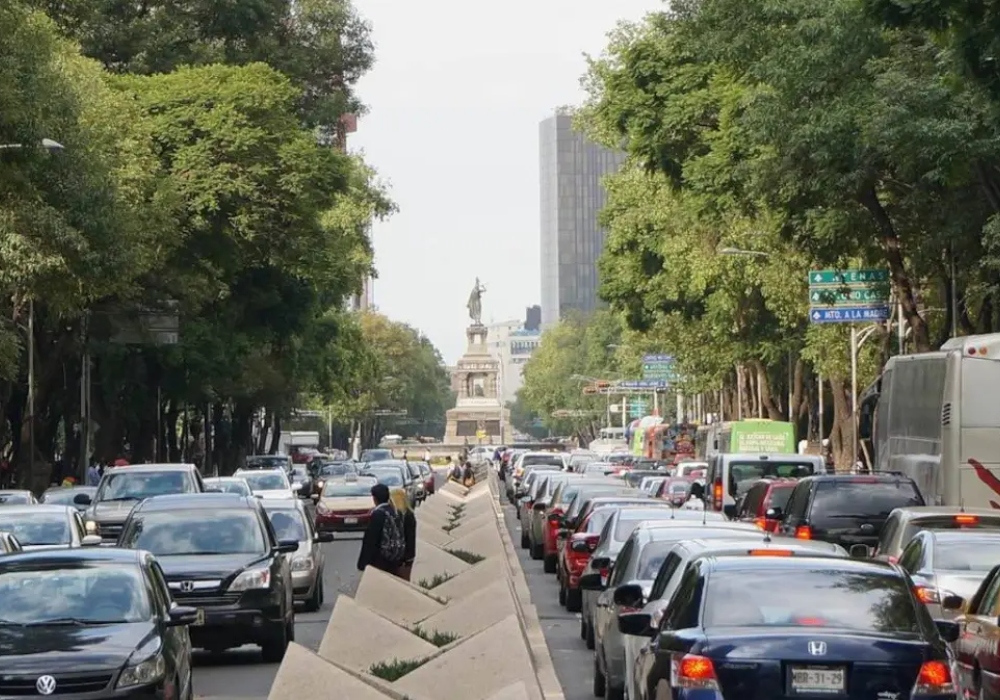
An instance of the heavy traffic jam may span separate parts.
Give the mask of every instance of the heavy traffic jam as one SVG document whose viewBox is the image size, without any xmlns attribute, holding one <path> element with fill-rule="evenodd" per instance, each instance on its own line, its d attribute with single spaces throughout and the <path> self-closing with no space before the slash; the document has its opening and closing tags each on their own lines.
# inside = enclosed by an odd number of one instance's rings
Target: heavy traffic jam
<svg viewBox="0 0 1000 700">
<path fill-rule="evenodd" d="M 324 547 L 339 533 L 365 529 L 372 506 L 371 487 L 378 482 L 403 490 L 414 507 L 434 490 L 433 471 L 428 463 L 387 459 L 358 462 L 318 455 L 307 464 L 295 464 L 285 455 L 251 457 L 230 477 L 205 478 L 190 464 L 150 464 L 107 468 L 97 486 L 53 487 L 37 498 L 29 491 L 0 490 L 0 698 L 56 695 L 66 698 L 156 698 L 162 700 L 190 700 L 196 696 L 192 676 L 192 649 L 205 649 L 214 656 L 244 645 L 256 645 L 264 662 L 279 662 L 295 635 L 296 610 L 316 611 L 324 604 Z"/>
<path fill-rule="evenodd" d="M 502 488 L 519 526 L 520 546 L 553 578 L 552 594 L 569 613 L 578 613 L 580 644 L 593 651 L 592 695 L 613 700 L 831 698 L 891 700 L 909 698 L 1000 698 L 1000 511 L 981 503 L 948 503 L 924 493 L 910 474 L 861 469 L 836 474 L 824 455 L 801 454 L 791 443 L 790 425 L 775 421 L 753 420 L 704 426 L 666 425 L 655 418 L 592 442 L 589 450 L 560 451 L 545 445 L 498 449 L 493 457 Z"/>
</svg>

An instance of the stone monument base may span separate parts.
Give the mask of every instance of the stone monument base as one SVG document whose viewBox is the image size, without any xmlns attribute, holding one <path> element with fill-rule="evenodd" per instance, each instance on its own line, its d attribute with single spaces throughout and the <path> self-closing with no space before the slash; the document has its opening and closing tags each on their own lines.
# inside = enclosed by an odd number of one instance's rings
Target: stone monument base
<svg viewBox="0 0 1000 700">
<path fill-rule="evenodd" d="M 463 446 L 467 444 L 471 446 L 492 444 L 497 445 L 513 442 L 513 432 L 510 420 L 510 411 L 507 407 L 493 406 L 476 407 L 472 406 L 462 406 L 448 410 L 446 414 L 446 428 L 443 440 L 444 445 Z"/>
</svg>

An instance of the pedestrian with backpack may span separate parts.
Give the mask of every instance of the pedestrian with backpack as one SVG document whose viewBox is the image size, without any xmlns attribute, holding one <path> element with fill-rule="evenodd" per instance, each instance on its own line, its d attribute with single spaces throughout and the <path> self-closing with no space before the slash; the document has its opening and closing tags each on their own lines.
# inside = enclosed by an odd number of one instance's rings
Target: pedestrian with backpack
<svg viewBox="0 0 1000 700">
<path fill-rule="evenodd" d="M 397 576 L 405 580 L 410 581 L 413 563 L 415 559 L 416 537 L 416 530 L 417 524 L 415 515 L 409 505 L 408 498 L 405 490 L 401 488 L 393 488 L 390 493 L 391 502 L 402 519 L 403 532 L 405 548 L 403 560 L 395 572 Z"/>
<path fill-rule="evenodd" d="M 389 573 L 395 573 L 404 561 L 406 551 L 403 518 L 390 501 L 390 490 L 385 484 L 379 483 L 371 487 L 371 493 L 375 506 L 371 513 L 369 523 L 365 531 L 357 565 L 358 570 L 363 571 L 368 565 Z"/>
</svg>

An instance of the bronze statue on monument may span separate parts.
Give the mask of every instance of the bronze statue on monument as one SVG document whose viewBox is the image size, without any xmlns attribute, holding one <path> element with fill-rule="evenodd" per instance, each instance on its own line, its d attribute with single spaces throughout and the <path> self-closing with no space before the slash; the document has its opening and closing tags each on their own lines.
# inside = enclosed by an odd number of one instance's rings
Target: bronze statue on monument
<svg viewBox="0 0 1000 700">
<path fill-rule="evenodd" d="M 482 325 L 481 321 L 482 313 L 482 295 L 486 290 L 485 286 L 481 285 L 479 278 L 477 276 L 474 288 L 470 294 L 467 304 L 470 318 L 476 326 Z"/>
</svg>

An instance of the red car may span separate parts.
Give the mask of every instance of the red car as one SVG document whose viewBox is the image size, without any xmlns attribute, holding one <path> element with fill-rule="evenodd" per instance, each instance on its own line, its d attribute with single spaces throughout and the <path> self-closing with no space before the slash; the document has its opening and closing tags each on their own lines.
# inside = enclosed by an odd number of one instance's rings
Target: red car
<svg viewBox="0 0 1000 700">
<path fill-rule="evenodd" d="M 543 568 L 546 573 L 557 573 L 557 566 L 560 554 L 560 542 L 558 538 L 559 531 L 565 527 L 564 516 L 572 503 L 580 494 L 585 498 L 601 495 L 610 495 L 619 493 L 622 489 L 621 485 L 603 477 L 583 478 L 571 480 L 557 486 L 548 505 L 543 526 L 544 533 L 543 542 Z"/>
<path fill-rule="evenodd" d="M 655 494 L 655 497 L 669 502 L 676 506 L 683 506 L 688 499 L 691 491 L 692 481 L 686 478 L 680 477 L 673 477 L 667 479 L 661 484 Z"/>
<path fill-rule="evenodd" d="M 753 484 L 741 502 L 736 519 L 745 522 L 752 522 L 762 529 L 771 532 L 776 532 L 780 522 L 778 518 L 767 518 L 768 510 L 775 509 L 779 512 L 783 510 L 797 482 L 796 479 L 786 478 L 784 479 L 761 479 Z"/>
</svg>

